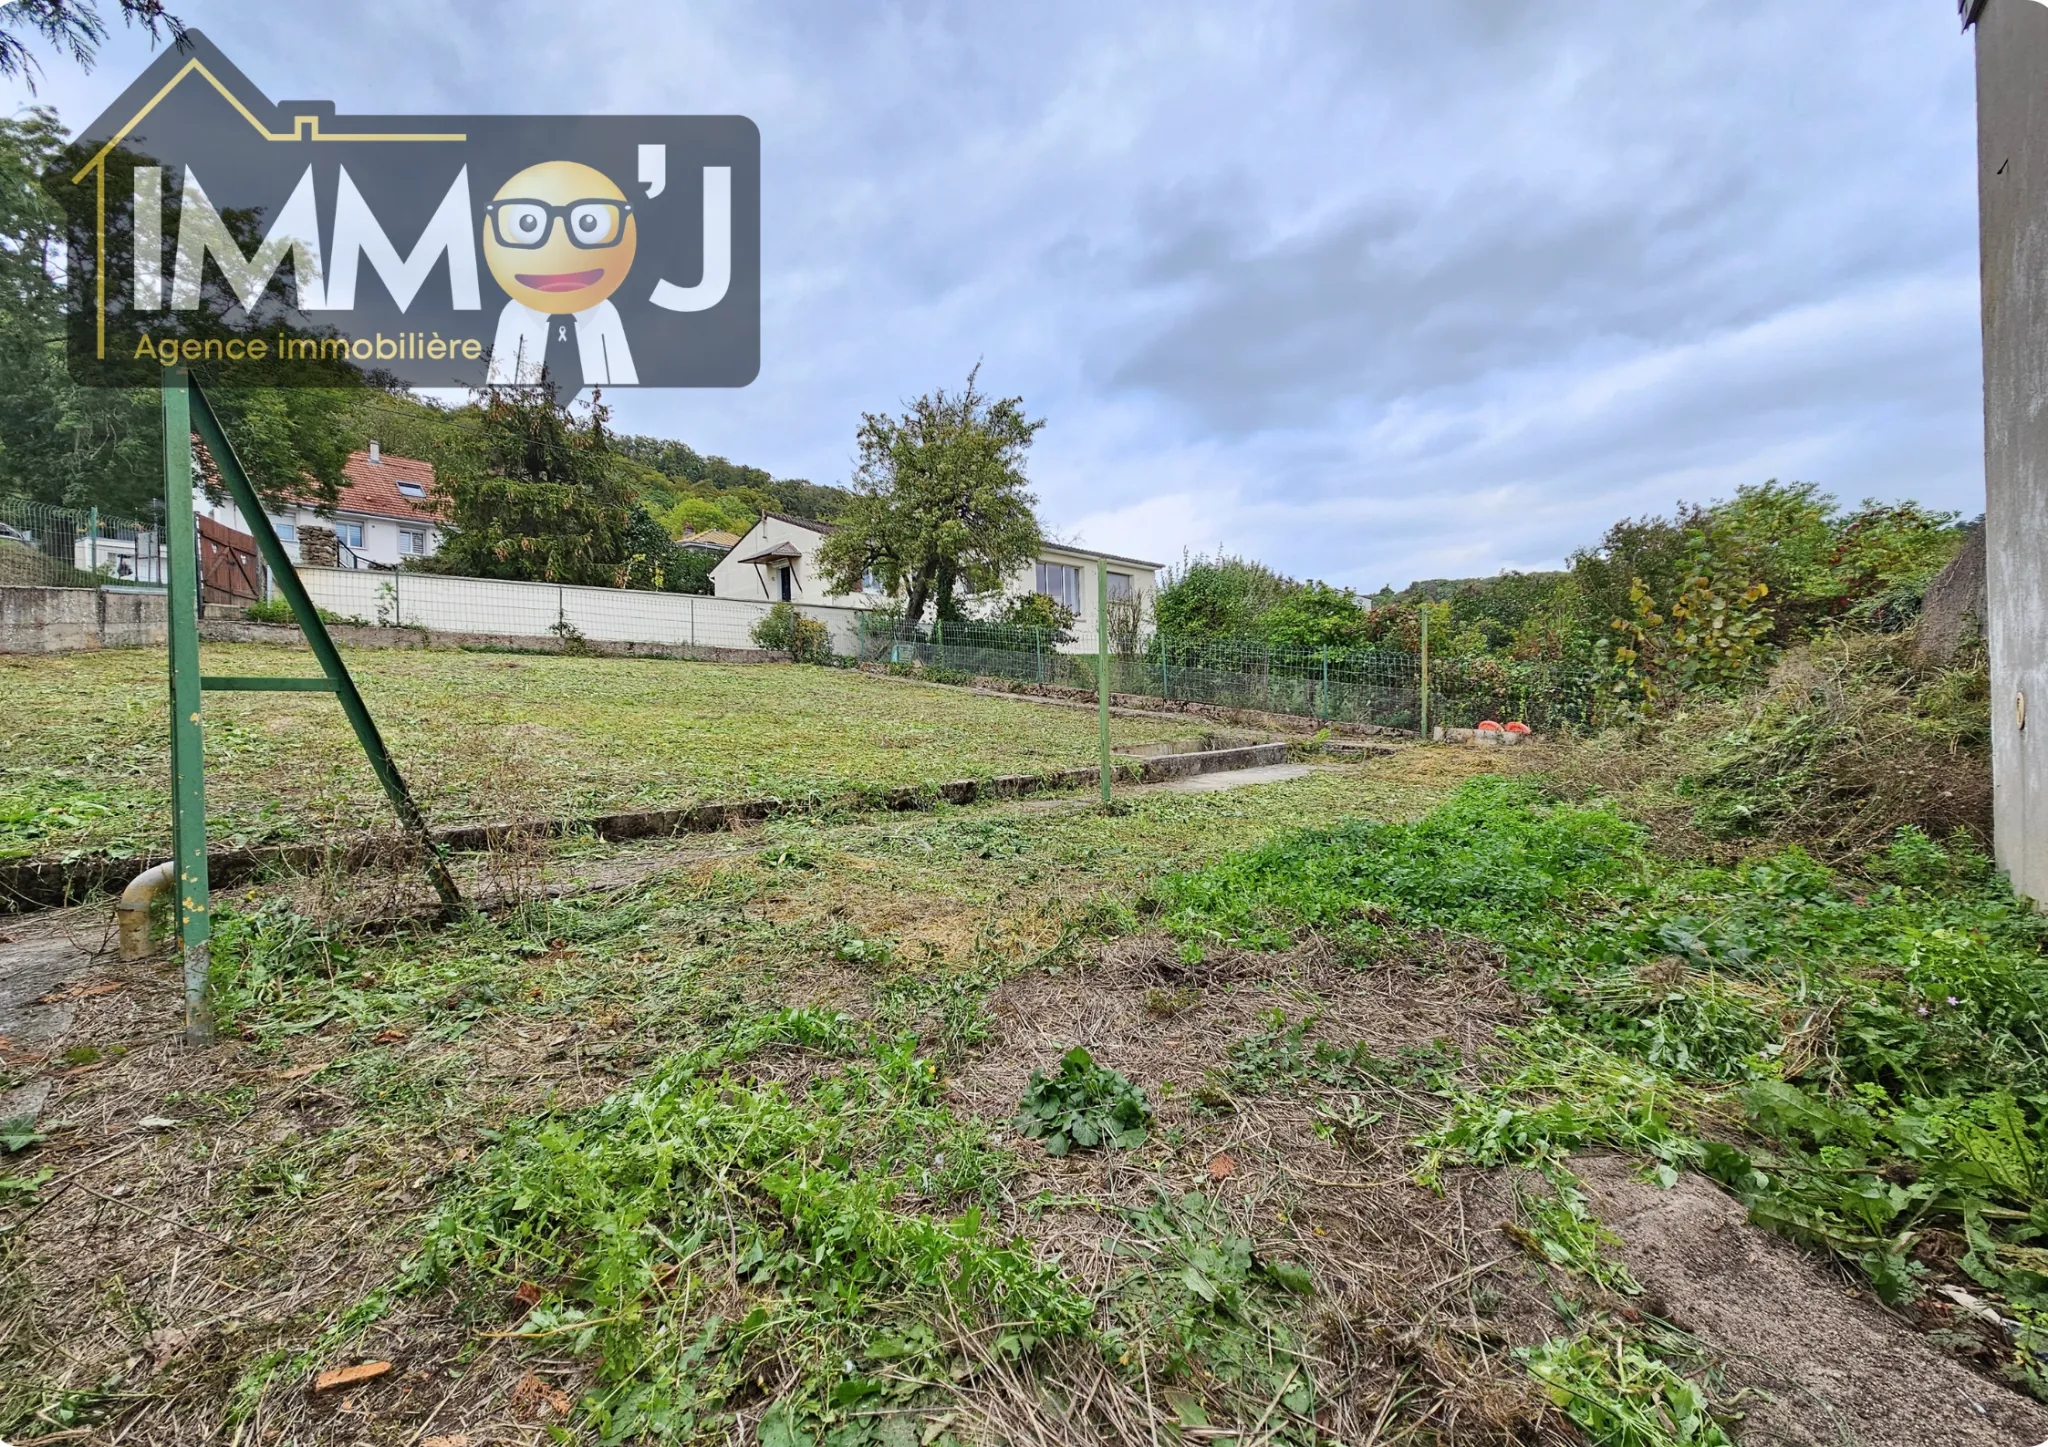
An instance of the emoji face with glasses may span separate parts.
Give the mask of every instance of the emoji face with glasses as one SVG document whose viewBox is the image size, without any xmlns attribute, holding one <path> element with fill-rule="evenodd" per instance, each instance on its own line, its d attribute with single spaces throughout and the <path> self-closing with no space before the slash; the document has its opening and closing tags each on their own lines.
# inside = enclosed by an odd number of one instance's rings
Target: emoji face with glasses
<svg viewBox="0 0 2048 1447">
<path fill-rule="evenodd" d="M 488 268 L 510 299 L 501 316 L 490 371 L 491 382 L 537 383 L 550 340 L 569 341 L 570 321 L 550 323 L 553 318 L 573 318 L 585 384 L 637 381 L 622 325 L 610 298 L 627 277 L 637 248 L 636 222 L 624 193 L 603 173 L 577 162 L 551 161 L 526 168 L 509 179 L 486 207 L 481 239 Z"/>
</svg>

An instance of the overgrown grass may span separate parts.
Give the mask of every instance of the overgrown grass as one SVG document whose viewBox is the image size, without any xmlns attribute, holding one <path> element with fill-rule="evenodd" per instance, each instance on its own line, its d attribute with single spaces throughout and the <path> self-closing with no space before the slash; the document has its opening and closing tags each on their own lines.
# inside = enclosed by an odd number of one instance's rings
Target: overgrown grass
<svg viewBox="0 0 2048 1447">
<path fill-rule="evenodd" d="M 1529 1027 L 1504 1034 L 1493 1085 L 1457 1097 L 1426 1144 L 1425 1176 L 1447 1162 L 1553 1164 L 1565 1151 L 1596 1144 L 1637 1152 L 1665 1176 L 1697 1167 L 1736 1190 L 1758 1221 L 1832 1250 L 1865 1272 L 1887 1301 L 1908 1301 L 1939 1280 L 1964 1277 L 2022 1325 L 2008 1374 L 2047 1397 L 2040 1359 L 2048 1343 L 2048 923 L 2015 898 L 1963 838 L 1943 846 L 1909 827 L 1843 877 L 1793 848 L 1728 869 L 1675 864 L 1649 851 L 1642 831 L 1607 809 L 1548 804 L 1534 784 L 1484 778 L 1415 824 L 1354 822 L 1284 837 L 1157 886 L 1164 920 L 1192 950 L 1223 944 L 1272 949 L 1315 929 L 1366 955 L 1386 939 L 1439 930 L 1481 937 L 1502 948 L 1512 979 L 1543 1006 Z M 1275 1065 L 1247 1054 L 1235 1067 L 1273 1075 Z M 1339 1063 L 1296 1056 L 1286 1071 Z"/>
<path fill-rule="evenodd" d="M 1092 758 L 1096 725 L 1087 713 L 937 690 L 916 690 L 840 669 L 365 649 L 349 662 L 420 805 L 437 822 L 580 814 L 765 795 L 793 799 L 1086 764 Z M 146 649 L 0 658 L 0 692 L 8 697 L 14 729 L 0 772 L 0 858 L 100 851 L 126 856 L 163 849 L 168 839 L 168 729 L 161 657 Z M 334 829 L 386 828 L 390 809 L 332 697 L 300 694 L 208 695 L 205 724 L 210 828 L 217 844 L 327 837 Z M 313 672 L 309 654 L 276 646 L 238 645 L 203 649 L 208 672 L 247 674 Z M 1111 728 L 1117 745 L 1194 737 L 1200 725 L 1117 718 Z"/>
</svg>

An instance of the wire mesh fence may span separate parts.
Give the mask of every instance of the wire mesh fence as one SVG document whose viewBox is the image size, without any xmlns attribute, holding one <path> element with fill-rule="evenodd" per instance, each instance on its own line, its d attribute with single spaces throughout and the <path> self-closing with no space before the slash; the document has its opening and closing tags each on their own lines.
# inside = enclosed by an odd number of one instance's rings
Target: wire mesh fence
<svg viewBox="0 0 2048 1447">
<path fill-rule="evenodd" d="M 0 496 L 0 584 L 54 587 L 163 587 L 167 552 L 160 530 L 143 523 L 102 514 L 99 510 L 60 507 L 17 496 Z"/>
<path fill-rule="evenodd" d="M 1293 647 L 1240 638 L 1192 639 L 1157 633 L 1106 659 L 1112 693 L 1410 730 L 1422 725 L 1425 664 L 1418 654 L 1386 649 Z M 856 641 L 859 661 L 1091 691 L 1098 687 L 1098 654 L 1074 651 L 1072 636 L 1040 628 L 962 621 L 913 626 L 880 615 L 862 615 Z M 1539 730 L 1585 721 L 1591 694 L 1590 674 L 1564 666 L 1484 658 L 1431 659 L 1426 667 L 1430 726 L 1470 727 L 1484 720 L 1519 721 Z"/>
</svg>

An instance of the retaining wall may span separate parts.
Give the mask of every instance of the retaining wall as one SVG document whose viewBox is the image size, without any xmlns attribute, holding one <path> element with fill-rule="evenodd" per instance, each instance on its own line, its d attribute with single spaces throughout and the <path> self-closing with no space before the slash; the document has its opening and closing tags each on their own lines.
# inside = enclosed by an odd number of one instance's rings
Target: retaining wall
<svg viewBox="0 0 2048 1447">
<path fill-rule="evenodd" d="M 0 653 L 39 653 L 164 644 L 167 638 L 167 606 L 161 592 L 59 587 L 0 586 Z"/>
</svg>

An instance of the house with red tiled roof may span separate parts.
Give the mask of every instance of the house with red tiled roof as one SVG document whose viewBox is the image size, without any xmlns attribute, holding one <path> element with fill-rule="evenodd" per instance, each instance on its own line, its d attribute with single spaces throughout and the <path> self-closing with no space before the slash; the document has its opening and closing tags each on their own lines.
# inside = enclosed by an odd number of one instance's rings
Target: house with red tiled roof
<svg viewBox="0 0 2048 1447">
<path fill-rule="evenodd" d="M 342 567 L 395 568 L 409 559 L 431 556 L 438 548 L 443 533 L 432 503 L 434 468 L 427 462 L 384 453 L 374 439 L 366 450 L 351 452 L 344 466 L 342 491 L 333 512 L 325 514 L 314 502 L 281 502 L 268 510 L 273 525 L 296 563 L 300 528 L 319 525 L 334 530 L 340 543 Z M 231 501 L 208 505 L 202 498 L 202 510 L 232 528 L 247 530 Z"/>
</svg>

